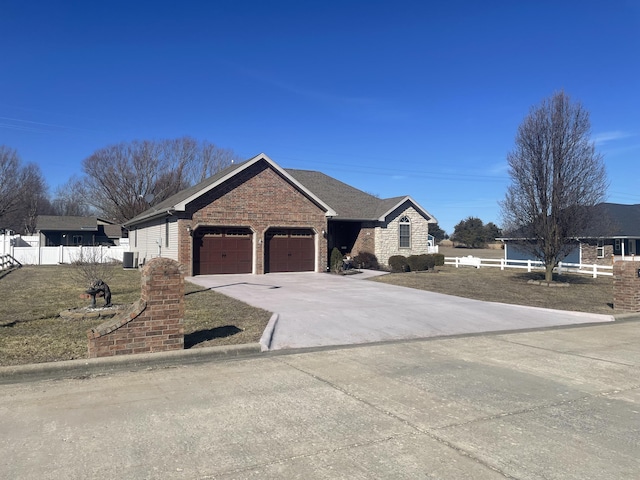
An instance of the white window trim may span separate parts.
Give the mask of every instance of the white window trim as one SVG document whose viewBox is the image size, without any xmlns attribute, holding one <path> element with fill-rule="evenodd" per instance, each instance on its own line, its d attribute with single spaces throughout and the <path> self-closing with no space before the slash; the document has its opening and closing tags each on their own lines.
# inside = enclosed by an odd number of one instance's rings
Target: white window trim
<svg viewBox="0 0 640 480">
<path fill-rule="evenodd" d="M 411 222 L 409 218 L 405 215 L 400 218 L 398 229 L 398 243 L 399 249 L 411 249 L 412 237 L 411 226 Z M 403 243 L 402 227 L 408 227 L 408 245 L 404 246 Z"/>
</svg>

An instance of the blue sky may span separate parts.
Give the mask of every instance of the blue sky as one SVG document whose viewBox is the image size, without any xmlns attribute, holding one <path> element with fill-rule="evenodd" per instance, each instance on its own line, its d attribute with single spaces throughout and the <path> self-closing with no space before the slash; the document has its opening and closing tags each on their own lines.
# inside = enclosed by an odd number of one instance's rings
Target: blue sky
<svg viewBox="0 0 640 480">
<path fill-rule="evenodd" d="M 188 135 L 233 150 L 246 159 L 263 151 L 284 168 L 319 170 L 363 190 L 384 197 L 410 195 L 438 219 L 441 227 L 451 234 L 455 223 L 471 215 L 500 224 L 499 205 L 509 183 L 505 155 L 512 149 L 516 130 L 530 108 L 562 88 L 591 112 L 593 138 L 605 158 L 610 180 L 609 202 L 640 203 L 637 167 L 640 150 L 640 0 L 582 1 L 333 1 L 123 1 L 93 2 L 4 0 L 0 4 L 0 143 L 16 149 L 24 161 L 39 163 L 52 192 L 72 176 L 81 174 L 81 161 L 99 148 L 136 139 L 164 139 Z"/>
</svg>

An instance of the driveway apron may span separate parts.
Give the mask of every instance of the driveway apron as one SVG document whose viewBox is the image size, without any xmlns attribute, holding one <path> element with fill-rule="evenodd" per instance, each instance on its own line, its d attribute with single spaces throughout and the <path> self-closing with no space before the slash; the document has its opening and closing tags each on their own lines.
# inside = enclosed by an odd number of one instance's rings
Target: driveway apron
<svg viewBox="0 0 640 480">
<path fill-rule="evenodd" d="M 365 280 L 378 272 L 366 272 L 362 274 L 345 276 L 317 273 L 281 273 L 261 275 L 211 275 L 188 277 L 188 281 L 224 294 L 278 315 L 269 348 L 273 350 L 362 343 L 497 331 L 505 331 L 588 323 L 611 322 L 614 316 L 555 310 L 481 301 L 390 285 Z"/>
</svg>

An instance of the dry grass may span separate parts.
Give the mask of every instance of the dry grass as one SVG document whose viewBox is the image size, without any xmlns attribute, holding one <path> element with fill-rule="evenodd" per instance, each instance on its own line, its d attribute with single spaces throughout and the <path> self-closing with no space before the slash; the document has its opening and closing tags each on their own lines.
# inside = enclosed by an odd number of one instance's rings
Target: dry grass
<svg viewBox="0 0 640 480">
<path fill-rule="evenodd" d="M 543 280 L 545 275 L 541 272 L 528 272 L 515 269 L 484 268 L 462 267 L 456 269 L 453 265 L 440 266 L 436 272 L 415 272 L 391 274 L 376 278 L 375 281 L 480 300 L 566 310 L 606 314 L 613 314 L 612 302 L 613 298 L 612 277 L 601 277 L 594 279 L 585 275 L 564 275 L 557 278 L 558 282 L 570 283 L 568 287 L 550 287 L 528 284 L 528 279 Z"/>
<path fill-rule="evenodd" d="M 59 313 L 66 309 L 87 306 L 90 301 L 80 297 L 89 285 L 83 285 L 73 280 L 75 272 L 71 266 L 26 266 L 0 276 L 0 365 L 10 365 L 56 361 L 83 358 L 87 357 L 87 331 L 101 323 L 100 320 L 87 321 L 65 320 L 59 317 Z M 218 293 L 187 283 L 186 288 L 185 331 L 185 348 L 257 342 L 270 317 L 270 313 L 247 305 Z M 135 270 L 126 270 L 114 265 L 109 283 L 114 304 L 131 303 L 140 297 L 140 273 Z"/>
</svg>

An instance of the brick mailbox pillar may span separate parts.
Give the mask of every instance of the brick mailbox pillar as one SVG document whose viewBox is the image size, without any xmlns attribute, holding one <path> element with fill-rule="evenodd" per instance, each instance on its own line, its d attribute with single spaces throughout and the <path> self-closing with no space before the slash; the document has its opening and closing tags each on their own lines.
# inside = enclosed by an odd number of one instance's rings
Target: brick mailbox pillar
<svg viewBox="0 0 640 480">
<path fill-rule="evenodd" d="M 89 358 L 129 354 L 157 352 L 184 349 L 184 275 L 181 266 L 173 260 L 164 258 L 153 258 L 142 268 L 142 280 L 141 297 L 126 314 L 109 320 L 88 332 Z"/>
<path fill-rule="evenodd" d="M 613 301 L 615 310 L 630 312 L 640 312 L 640 262 L 632 261 L 619 261 L 614 263 L 613 268 Z"/>
</svg>

